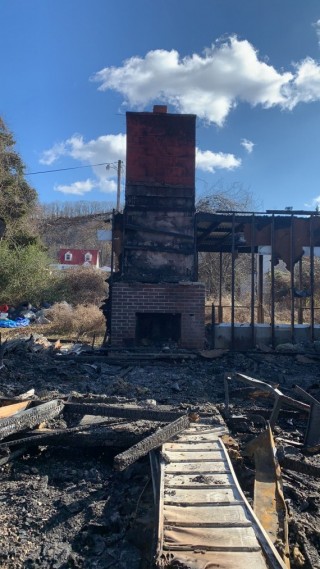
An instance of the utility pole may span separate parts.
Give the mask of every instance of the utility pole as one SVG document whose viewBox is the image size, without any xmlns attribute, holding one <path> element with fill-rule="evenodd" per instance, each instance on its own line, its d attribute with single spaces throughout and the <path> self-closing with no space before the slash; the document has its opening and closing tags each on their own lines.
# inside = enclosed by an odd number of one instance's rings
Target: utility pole
<svg viewBox="0 0 320 569">
<path fill-rule="evenodd" d="M 118 160 L 117 173 L 117 198 L 116 211 L 119 212 L 120 210 L 120 201 L 121 183 L 121 171 L 122 161 L 120 160 Z"/>
<path fill-rule="evenodd" d="M 110 168 L 117 170 L 117 198 L 115 211 L 118 212 L 120 211 L 120 204 L 121 184 L 121 175 L 122 161 L 118 159 L 117 163 L 117 167 L 114 163 L 107 164 L 106 168 L 109 172 Z"/>
</svg>

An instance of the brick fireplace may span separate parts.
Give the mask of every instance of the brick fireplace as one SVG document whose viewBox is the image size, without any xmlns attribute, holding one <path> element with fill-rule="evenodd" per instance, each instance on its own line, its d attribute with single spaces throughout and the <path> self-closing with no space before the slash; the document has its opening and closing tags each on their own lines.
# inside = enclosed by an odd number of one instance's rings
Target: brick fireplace
<svg viewBox="0 0 320 569">
<path fill-rule="evenodd" d="M 117 214 L 114 219 L 113 238 L 114 265 L 116 269 L 110 283 L 107 316 L 110 328 L 112 347 L 162 345 L 169 342 L 184 348 L 201 349 L 204 344 L 204 317 L 205 295 L 204 284 L 197 282 L 197 255 L 195 237 L 195 115 L 179 115 L 167 113 L 166 107 L 156 106 L 152 113 L 127 113 L 127 150 L 125 206 L 123 214 Z"/>
</svg>

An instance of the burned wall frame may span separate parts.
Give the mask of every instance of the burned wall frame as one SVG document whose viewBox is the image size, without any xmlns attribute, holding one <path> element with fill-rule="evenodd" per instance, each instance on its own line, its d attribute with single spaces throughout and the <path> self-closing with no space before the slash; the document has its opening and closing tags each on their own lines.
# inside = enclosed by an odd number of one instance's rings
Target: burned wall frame
<svg viewBox="0 0 320 569">
<path fill-rule="evenodd" d="M 212 328 L 226 321 L 224 309 L 228 308 L 230 315 L 227 319 L 231 327 L 230 338 L 231 348 L 236 349 L 235 328 L 239 321 L 237 321 L 236 283 L 236 260 L 240 254 L 247 254 L 250 258 L 251 275 L 248 287 L 250 294 L 247 323 L 251 328 L 251 346 L 255 347 L 256 341 L 255 324 L 268 324 L 271 329 L 271 344 L 275 348 L 276 339 L 275 334 L 279 316 L 276 295 L 276 273 L 275 268 L 280 260 L 290 274 L 289 291 L 288 324 L 290 328 L 290 341 L 294 344 L 297 340 L 297 325 L 306 325 L 309 329 L 308 339 L 314 341 L 318 322 L 317 311 L 320 307 L 316 306 L 315 257 L 320 256 L 320 217 L 317 211 L 268 210 L 262 213 L 256 212 L 220 211 L 214 213 L 200 212 L 196 213 L 196 229 L 197 251 L 216 253 L 219 257 L 219 293 L 214 300 Z M 229 255 L 231 259 L 231 271 L 228 286 L 230 294 L 230 303 L 228 307 L 223 305 L 223 289 L 222 260 L 224 255 Z M 302 259 L 307 267 L 308 277 L 308 285 L 303 287 L 302 268 Z M 268 288 L 269 310 L 266 312 L 266 288 Z M 270 263 L 269 270 L 266 270 L 266 263 Z M 211 334 L 213 346 L 215 334 Z M 269 280 L 266 284 L 266 274 Z"/>
</svg>

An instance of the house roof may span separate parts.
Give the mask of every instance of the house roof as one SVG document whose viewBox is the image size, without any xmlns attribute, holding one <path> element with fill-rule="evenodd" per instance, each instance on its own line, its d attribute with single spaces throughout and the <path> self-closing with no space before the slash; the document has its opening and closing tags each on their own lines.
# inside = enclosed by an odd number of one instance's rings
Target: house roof
<svg viewBox="0 0 320 569">
<path fill-rule="evenodd" d="M 90 264 L 97 265 L 99 261 L 99 257 L 100 251 L 97 249 L 85 249 L 65 248 L 61 248 L 59 252 L 59 259 L 60 263 L 74 265 L 82 265 L 86 262 L 85 255 L 89 252 L 92 256 L 92 260 L 91 258 Z M 66 260 L 65 258 L 66 253 L 72 253 L 72 260 Z"/>
</svg>

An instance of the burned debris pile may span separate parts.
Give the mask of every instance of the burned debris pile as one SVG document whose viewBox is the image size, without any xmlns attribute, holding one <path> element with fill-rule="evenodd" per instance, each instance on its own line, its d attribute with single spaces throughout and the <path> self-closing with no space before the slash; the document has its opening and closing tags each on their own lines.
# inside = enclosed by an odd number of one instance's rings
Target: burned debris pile
<svg viewBox="0 0 320 569">
<path fill-rule="evenodd" d="M 153 488 L 151 472 L 156 468 L 149 457 L 159 456 L 159 449 L 172 436 L 188 432 L 188 424 L 197 426 L 197 417 L 210 422 L 221 414 L 228 430 L 226 445 L 242 490 L 258 517 L 269 491 L 278 497 L 268 519 L 268 534 L 274 536 L 275 545 L 290 562 L 292 568 L 303 567 L 307 569 L 319 567 L 320 523 L 319 507 L 320 471 L 318 418 L 320 394 L 318 361 L 309 354 L 263 352 L 234 353 L 226 351 L 197 354 L 170 350 L 166 359 L 158 358 L 156 352 L 128 350 L 119 355 L 85 347 L 56 344 L 41 336 L 21 337 L 2 343 L 0 363 L 0 476 L 1 523 L 0 566 L 14 569 L 20 567 L 112 567 L 140 569 L 154 566 L 154 540 L 157 498 Z"/>
</svg>

